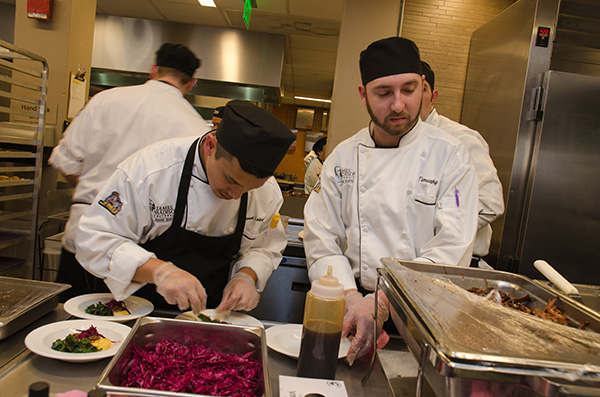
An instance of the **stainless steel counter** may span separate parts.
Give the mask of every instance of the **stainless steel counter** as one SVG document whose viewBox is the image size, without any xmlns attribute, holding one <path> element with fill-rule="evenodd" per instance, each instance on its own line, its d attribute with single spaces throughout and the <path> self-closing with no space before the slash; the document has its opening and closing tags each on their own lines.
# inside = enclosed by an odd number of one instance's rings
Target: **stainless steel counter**
<svg viewBox="0 0 600 397">
<path fill-rule="evenodd" d="M 36 381 L 47 381 L 50 385 L 51 393 L 60 393 L 76 389 L 86 391 L 92 389 L 98 380 L 103 370 L 110 363 L 110 358 L 88 363 L 70 363 L 38 356 L 28 351 L 24 345 L 24 338 L 32 330 L 44 324 L 68 319 L 69 315 L 62 310 L 62 304 L 55 310 L 34 323 L 5 340 L 0 342 L 0 397 L 26 396 L 29 384 Z M 369 366 L 370 358 L 366 357 L 356 361 L 352 368 L 341 361 L 337 371 L 336 378 L 344 381 L 349 395 L 353 397 L 372 396 L 394 396 L 380 361 L 376 359 L 372 374 L 365 386 L 361 387 L 361 381 Z M 297 360 L 293 359 L 269 349 L 269 366 L 274 397 L 279 397 L 279 375 L 295 376 Z M 403 349 L 403 344 L 397 342 L 389 344 L 391 349 Z M 387 350 L 387 357 L 393 357 L 394 350 Z M 403 386 L 410 385 L 411 380 L 409 376 Z M 276 323 L 265 323 L 266 328 Z M 395 395 L 411 395 L 402 392 Z M 155 312 L 153 316 L 161 315 Z M 398 350 L 398 354 L 404 354 Z"/>
</svg>

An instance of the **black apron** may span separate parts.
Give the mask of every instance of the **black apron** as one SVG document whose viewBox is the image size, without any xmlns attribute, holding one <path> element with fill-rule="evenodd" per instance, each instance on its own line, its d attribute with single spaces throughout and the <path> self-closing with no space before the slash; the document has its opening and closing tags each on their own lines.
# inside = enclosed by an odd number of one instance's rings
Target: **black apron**
<svg viewBox="0 0 600 397">
<path fill-rule="evenodd" d="M 192 145 L 188 151 L 180 181 L 173 219 L 171 226 L 165 233 L 141 245 L 145 249 L 155 254 L 159 259 L 172 262 L 178 267 L 187 271 L 199 279 L 207 294 L 207 308 L 216 308 L 222 299 L 223 290 L 227 283 L 231 264 L 241 245 L 241 241 L 245 223 L 247 204 L 247 193 L 242 194 L 236 229 L 233 234 L 220 237 L 205 236 L 188 230 L 181 226 L 186 207 L 195 154 L 195 150 L 198 145 L 199 138 Z M 157 308 L 179 310 L 176 305 L 169 305 L 161 295 L 156 292 L 155 285 L 148 284 L 137 291 L 134 295 L 150 300 Z M 203 203 L 193 203 L 199 205 Z"/>
</svg>

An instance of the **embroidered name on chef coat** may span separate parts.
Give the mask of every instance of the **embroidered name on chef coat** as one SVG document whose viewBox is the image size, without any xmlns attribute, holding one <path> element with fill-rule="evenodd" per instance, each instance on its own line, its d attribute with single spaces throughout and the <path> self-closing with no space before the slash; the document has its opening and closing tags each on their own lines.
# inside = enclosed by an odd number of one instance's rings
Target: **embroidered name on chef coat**
<svg viewBox="0 0 600 397">
<path fill-rule="evenodd" d="M 98 201 L 99 205 L 107 209 L 111 214 L 115 215 L 121 211 L 123 204 L 120 199 L 119 192 L 113 191 L 110 196 L 103 200 Z"/>
<path fill-rule="evenodd" d="M 174 210 L 174 205 L 165 205 L 161 206 L 157 205 L 150 199 L 149 205 L 152 218 L 156 223 L 172 222 L 173 218 Z"/>
<path fill-rule="evenodd" d="M 342 168 L 338 166 L 334 167 L 334 172 L 338 180 L 338 183 L 341 185 L 354 182 L 355 177 L 356 173 L 355 171 L 349 168 Z"/>
<path fill-rule="evenodd" d="M 434 185 L 432 186 L 436 186 L 438 183 L 438 181 L 432 178 L 431 179 L 427 178 L 422 177 L 424 176 L 419 176 L 419 182 Z"/>
</svg>

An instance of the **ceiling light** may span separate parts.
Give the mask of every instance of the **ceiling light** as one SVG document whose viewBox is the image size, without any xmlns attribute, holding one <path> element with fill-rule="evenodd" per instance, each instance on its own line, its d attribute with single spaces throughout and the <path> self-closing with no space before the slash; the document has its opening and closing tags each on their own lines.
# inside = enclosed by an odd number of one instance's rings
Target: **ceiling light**
<svg viewBox="0 0 600 397">
<path fill-rule="evenodd" d="M 200 6 L 211 7 L 216 7 L 214 0 L 198 0 L 198 2 L 202 5 Z"/>
<path fill-rule="evenodd" d="M 331 100 L 327 99 L 323 99 L 313 98 L 308 97 L 294 96 L 295 99 L 305 100 L 312 101 L 322 102 L 331 103 Z"/>
</svg>

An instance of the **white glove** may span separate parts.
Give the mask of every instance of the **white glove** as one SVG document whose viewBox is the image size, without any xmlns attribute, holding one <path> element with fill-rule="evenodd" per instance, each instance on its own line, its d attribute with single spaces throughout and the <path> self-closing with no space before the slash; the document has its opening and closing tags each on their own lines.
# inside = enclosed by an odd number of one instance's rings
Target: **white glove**
<svg viewBox="0 0 600 397">
<path fill-rule="evenodd" d="M 215 310 L 216 313 L 224 313 L 221 318 L 226 317 L 231 310 L 242 310 L 249 311 L 256 307 L 259 301 L 260 296 L 256 288 L 255 282 L 251 276 L 244 272 L 237 272 L 232 277 L 224 289 L 222 301 Z"/>
<path fill-rule="evenodd" d="M 377 322 L 377 330 L 374 329 L 375 301 L 375 293 L 369 294 L 363 297 L 358 291 L 353 290 L 346 294 L 346 311 L 343 322 L 342 335 L 346 335 L 351 334 L 349 338 L 352 342 L 347 354 L 346 359 L 351 366 L 356 359 L 366 355 L 372 350 L 375 332 L 380 335 L 383 324 L 389 318 L 389 303 L 383 292 L 379 292 L 378 299 Z"/>
<path fill-rule="evenodd" d="M 172 262 L 166 262 L 155 271 L 153 275 L 154 284 L 156 285 L 156 291 L 165 298 L 166 302 L 173 305 L 177 304 L 180 310 L 188 309 L 191 305 L 191 310 L 196 314 L 205 309 L 207 296 L 205 290 L 199 280 L 191 274 L 184 270 L 177 267 Z"/>
</svg>

